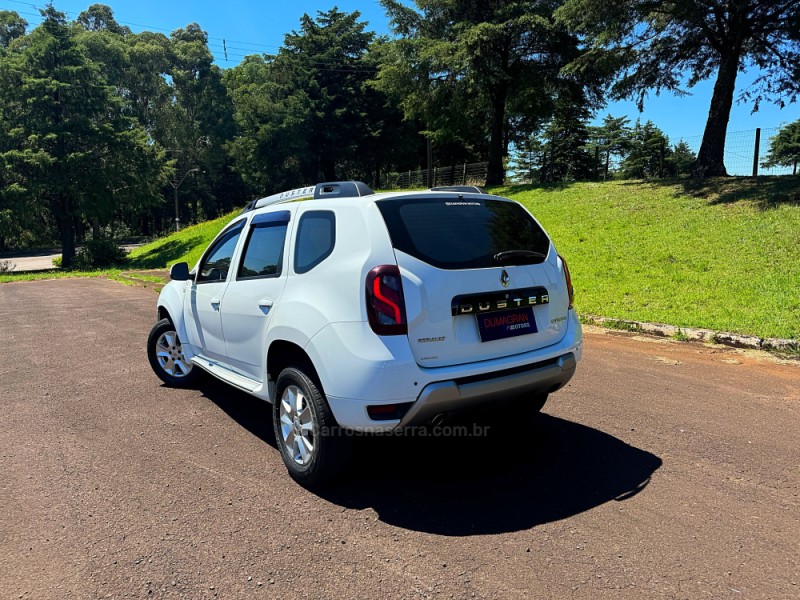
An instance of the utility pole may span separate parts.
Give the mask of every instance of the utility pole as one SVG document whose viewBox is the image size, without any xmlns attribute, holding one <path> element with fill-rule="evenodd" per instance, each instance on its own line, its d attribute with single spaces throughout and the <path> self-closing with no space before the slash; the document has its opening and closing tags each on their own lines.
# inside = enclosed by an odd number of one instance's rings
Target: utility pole
<svg viewBox="0 0 800 600">
<path fill-rule="evenodd" d="M 175 232 L 180 231 L 180 218 L 179 205 L 178 190 L 181 185 L 189 174 L 200 171 L 200 168 L 192 168 L 187 171 L 178 181 L 177 176 L 177 172 L 175 180 L 169 180 L 174 190 L 175 226 Z"/>
</svg>

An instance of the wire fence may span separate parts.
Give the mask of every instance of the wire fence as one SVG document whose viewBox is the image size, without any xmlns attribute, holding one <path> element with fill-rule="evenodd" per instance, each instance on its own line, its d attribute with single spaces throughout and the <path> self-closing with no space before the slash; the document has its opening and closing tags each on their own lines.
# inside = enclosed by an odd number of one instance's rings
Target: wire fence
<svg viewBox="0 0 800 600">
<path fill-rule="evenodd" d="M 780 128 L 765 128 L 752 130 L 728 132 L 726 138 L 724 164 L 729 175 L 743 176 L 762 175 L 792 175 L 792 167 L 762 167 L 769 152 L 770 140 L 779 133 Z M 421 169 L 387 173 L 386 184 L 387 189 L 408 189 L 455 185 L 484 185 L 487 177 L 488 162 L 477 162 L 446 166 L 433 167 L 429 183 L 428 169 Z M 669 139 L 669 143 L 672 147 L 684 141 L 694 153 L 698 154 L 702 141 L 702 135 Z M 609 165 L 612 171 L 619 169 L 620 161 L 618 157 L 612 157 Z M 509 177 L 514 180 L 514 171 L 520 171 L 512 166 L 509 170 Z"/>
<path fill-rule="evenodd" d="M 778 134 L 781 128 L 766 128 L 755 130 L 728 132 L 726 139 L 724 158 L 724 164 L 729 175 L 750 176 L 755 175 L 792 175 L 792 167 L 763 167 L 762 163 L 766 160 L 769 150 L 771 138 Z M 674 145 L 684 141 L 696 154 L 699 150 L 702 142 L 702 135 L 686 137 L 670 139 L 670 143 Z M 753 161 L 757 153 L 757 161 Z M 755 144 L 758 135 L 758 145 Z"/>
<path fill-rule="evenodd" d="M 433 167 L 430 180 L 428 169 L 411 170 L 402 172 L 389 173 L 386 180 L 388 189 L 418 188 L 457 185 L 474 185 L 483 186 L 486 180 L 488 167 L 488 162 L 480 162 L 438 167 Z"/>
</svg>

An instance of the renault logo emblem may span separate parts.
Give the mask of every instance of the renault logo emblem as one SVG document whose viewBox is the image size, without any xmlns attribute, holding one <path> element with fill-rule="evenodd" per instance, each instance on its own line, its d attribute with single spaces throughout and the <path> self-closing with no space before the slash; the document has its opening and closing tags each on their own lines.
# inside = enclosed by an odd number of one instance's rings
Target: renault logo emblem
<svg viewBox="0 0 800 600">
<path fill-rule="evenodd" d="M 510 279 L 509 275 L 505 269 L 503 269 L 501 273 L 500 280 L 501 283 L 503 287 L 508 287 Z"/>
</svg>

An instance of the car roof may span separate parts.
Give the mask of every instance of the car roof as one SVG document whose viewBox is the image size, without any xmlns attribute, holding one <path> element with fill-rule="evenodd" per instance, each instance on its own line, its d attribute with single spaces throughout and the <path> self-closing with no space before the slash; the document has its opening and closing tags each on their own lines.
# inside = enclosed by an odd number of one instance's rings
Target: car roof
<svg viewBox="0 0 800 600">
<path fill-rule="evenodd" d="M 304 198 L 292 199 L 252 209 L 253 214 L 283 210 L 289 210 L 293 212 L 301 208 L 305 209 L 309 207 L 316 209 L 332 210 L 345 207 L 363 207 L 376 202 L 386 200 L 448 198 L 468 201 L 469 199 L 494 200 L 509 202 L 515 202 L 507 198 L 486 193 L 467 193 L 450 191 L 418 190 L 412 191 L 384 192 L 371 194 L 367 196 L 326 198 Z"/>
</svg>

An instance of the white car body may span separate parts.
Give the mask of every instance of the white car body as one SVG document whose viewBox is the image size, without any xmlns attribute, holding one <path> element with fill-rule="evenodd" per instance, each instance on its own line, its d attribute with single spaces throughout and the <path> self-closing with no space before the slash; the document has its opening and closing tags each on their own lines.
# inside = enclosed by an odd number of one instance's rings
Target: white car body
<svg viewBox="0 0 800 600">
<path fill-rule="evenodd" d="M 196 281 L 208 252 L 200 259 L 189 280 L 168 282 L 158 298 L 158 319 L 169 318 L 182 342 L 185 358 L 221 380 L 269 402 L 274 402 L 274 382 L 289 356 L 311 364 L 337 423 L 345 429 L 383 431 L 428 421 L 437 415 L 518 392 L 546 394 L 563 386 L 571 378 L 582 351 L 582 329 L 569 297 L 566 267 L 551 241 L 543 263 L 456 270 L 439 268 L 396 249 L 378 202 L 401 200 L 405 201 L 512 202 L 492 195 L 454 191 L 427 191 L 324 198 L 274 203 L 255 208 L 233 219 L 217 239 L 239 223 L 243 225 L 224 281 Z M 539 286 L 545 288 L 548 302 L 532 307 L 538 332 L 482 343 L 474 314 L 452 315 L 455 298 L 460 295 L 499 293 Z M 404 335 L 378 335 L 370 325 L 365 282 L 372 268 L 392 264 L 400 270 L 408 333 Z M 240 280 L 236 278 L 248 232 L 256 221 L 279 214 L 288 221 L 278 276 Z M 335 220 L 335 242 L 329 255 L 306 273 L 296 272 L 298 222 L 310 211 L 329 211 Z M 389 411 L 376 420 L 367 407 L 398 405 L 397 415 Z"/>
</svg>

